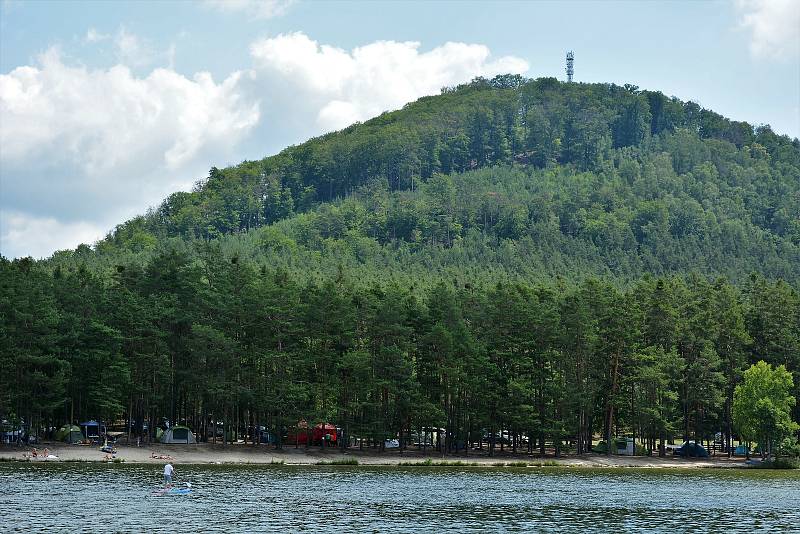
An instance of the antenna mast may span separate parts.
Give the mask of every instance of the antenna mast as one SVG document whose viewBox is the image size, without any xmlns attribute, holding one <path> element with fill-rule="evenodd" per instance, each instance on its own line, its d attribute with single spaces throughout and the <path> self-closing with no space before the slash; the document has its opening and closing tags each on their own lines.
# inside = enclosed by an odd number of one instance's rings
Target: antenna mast
<svg viewBox="0 0 800 534">
<path fill-rule="evenodd" d="M 566 55 L 566 64 L 567 82 L 573 82 L 574 67 L 573 69 L 574 57 L 574 53 L 570 50 Z"/>
</svg>

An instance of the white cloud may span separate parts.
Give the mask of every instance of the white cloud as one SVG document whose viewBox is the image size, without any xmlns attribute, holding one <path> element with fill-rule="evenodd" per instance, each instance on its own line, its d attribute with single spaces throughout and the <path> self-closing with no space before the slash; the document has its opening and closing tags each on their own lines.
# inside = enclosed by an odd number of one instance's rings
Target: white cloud
<svg viewBox="0 0 800 534">
<path fill-rule="evenodd" d="M 126 66 L 118 65 L 106 70 L 94 70 L 66 65 L 55 48 L 40 56 L 38 67 L 24 66 L 0 77 L 0 112 L 3 118 L 0 139 L 3 160 L 20 161 L 47 154 L 56 155 L 79 165 L 90 175 L 105 174 L 145 154 L 158 156 L 152 162 L 174 169 L 195 156 L 208 144 L 224 143 L 230 145 L 258 121 L 259 112 L 257 103 L 244 101 L 238 90 L 242 72 L 236 72 L 217 85 L 209 74 L 201 72 L 189 79 L 171 70 L 156 68 L 145 78 L 136 78 Z"/>
<path fill-rule="evenodd" d="M 741 26 L 751 31 L 750 52 L 756 58 L 776 59 L 782 56 L 787 59 L 793 59 L 800 56 L 800 0 L 737 0 L 737 8 L 739 12 Z"/>
<path fill-rule="evenodd" d="M 217 84 L 208 73 L 197 73 L 192 80 L 168 69 L 155 69 L 145 77 L 136 77 L 126 66 L 118 65 L 106 70 L 94 70 L 65 64 L 54 48 L 40 57 L 37 65 L 18 67 L 6 75 L 0 75 L 0 161 L 2 185 L 1 210 L 18 212 L 11 235 L 4 230 L 4 251 L 9 247 L 8 240 L 28 239 L 22 221 L 52 218 L 66 225 L 85 223 L 94 228 L 98 223 L 119 222 L 155 203 L 174 190 L 186 187 L 202 176 L 215 161 L 228 157 L 241 138 L 258 122 L 260 115 L 258 103 L 242 94 L 241 81 L 249 75 L 236 72 Z M 41 224 L 28 227 L 41 229 Z"/>
<path fill-rule="evenodd" d="M 99 46 L 104 52 L 108 50 L 117 63 L 136 69 L 151 68 L 156 65 L 166 65 L 171 69 L 173 68 L 176 54 L 176 46 L 173 41 L 166 49 L 158 49 L 150 40 L 130 31 L 123 24 L 114 34 L 102 33 L 94 27 L 89 28 L 83 40 L 86 44 Z M 178 33 L 178 39 L 186 36 L 185 32 Z"/>
<path fill-rule="evenodd" d="M 110 38 L 110 35 L 101 33 L 94 28 L 89 28 L 85 37 L 85 41 L 89 43 L 94 43 L 102 41 Z"/>
<path fill-rule="evenodd" d="M 154 62 L 156 54 L 151 45 L 137 35 L 128 31 L 125 27 L 121 27 L 114 39 L 114 43 L 118 62 L 124 65 L 135 67 L 139 67 L 149 65 Z"/>
<path fill-rule="evenodd" d="M 243 12 L 257 19 L 268 19 L 278 17 L 284 15 L 295 0 L 205 0 L 204 4 L 213 9 L 225 12 Z"/>
<path fill-rule="evenodd" d="M 107 229 L 102 226 L 82 221 L 74 222 L 64 222 L 52 217 L 36 217 L 16 212 L 0 212 L 0 254 L 7 257 L 31 256 L 38 259 L 50 256 L 54 251 L 70 248 L 74 248 L 81 244 L 91 244 L 104 236 Z"/>
<path fill-rule="evenodd" d="M 524 73 L 530 68 L 526 61 L 510 56 L 492 59 L 489 48 L 482 45 L 449 42 L 426 52 L 420 52 L 420 42 L 378 41 L 349 51 L 318 43 L 300 32 L 259 40 L 250 46 L 259 78 L 268 83 L 276 78 L 289 85 L 290 95 L 304 94 L 304 104 L 315 108 L 317 125 L 324 130 L 336 129 L 399 107 L 422 96 L 438 93 L 442 87 L 468 81 L 476 76 L 492 76 L 502 73 Z"/>
<path fill-rule="evenodd" d="M 417 42 L 378 41 L 349 51 L 315 42 L 301 32 L 259 40 L 251 45 L 252 70 L 233 73 L 219 83 L 203 71 L 189 78 L 169 68 L 157 68 L 142 76 L 131 70 L 132 65 L 119 64 L 107 69 L 92 69 L 66 62 L 55 48 L 46 52 L 32 65 L 20 66 L 0 78 L 0 250 L 5 256 L 42 255 L 101 237 L 114 225 L 144 211 L 176 190 L 187 190 L 194 181 L 205 176 L 209 168 L 265 155 L 270 151 L 370 117 L 477 76 L 526 72 L 529 64 L 516 57 L 492 58 L 487 46 L 451 42 L 424 52 Z M 114 39 L 128 42 L 126 50 L 135 56 L 137 40 L 122 28 Z"/>
</svg>

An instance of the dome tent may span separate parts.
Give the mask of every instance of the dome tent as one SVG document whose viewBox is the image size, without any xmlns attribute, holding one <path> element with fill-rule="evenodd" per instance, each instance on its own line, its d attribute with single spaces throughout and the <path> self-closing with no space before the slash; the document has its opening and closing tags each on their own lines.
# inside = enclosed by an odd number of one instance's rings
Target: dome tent
<svg viewBox="0 0 800 534">
<path fill-rule="evenodd" d="M 175 426 L 164 431 L 160 438 L 160 442 L 166 444 L 196 444 L 195 436 L 188 427 L 182 426 Z"/>
<path fill-rule="evenodd" d="M 84 440 L 84 436 L 81 431 L 79 427 L 75 425 L 63 425 L 57 432 L 55 436 L 57 441 L 63 441 L 67 443 L 78 443 Z"/>
</svg>

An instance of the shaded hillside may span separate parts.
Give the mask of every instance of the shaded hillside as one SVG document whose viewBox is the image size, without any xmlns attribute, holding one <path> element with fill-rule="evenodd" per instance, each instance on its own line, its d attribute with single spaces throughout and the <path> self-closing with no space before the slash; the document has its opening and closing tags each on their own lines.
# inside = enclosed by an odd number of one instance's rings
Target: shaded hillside
<svg viewBox="0 0 800 534">
<path fill-rule="evenodd" d="M 776 135 L 767 127 L 755 128 L 658 93 L 604 84 L 564 84 L 552 79 L 527 81 L 517 76 L 502 76 L 490 81 L 479 80 L 412 103 L 403 109 L 290 148 L 273 157 L 220 170 L 215 168 L 192 192 L 175 193 L 148 214 L 122 224 L 95 248 L 101 253 L 90 261 L 108 265 L 146 259 L 153 250 L 176 246 L 175 238 L 192 242 L 216 239 L 225 250 L 270 264 L 329 272 L 347 265 L 365 271 L 364 264 L 385 270 L 437 278 L 442 270 L 502 274 L 512 277 L 604 275 L 628 280 L 645 274 L 696 272 L 739 280 L 753 271 L 793 281 L 800 279 L 800 142 Z M 60 253 L 54 260 L 63 265 L 74 263 L 74 253 Z"/>
</svg>

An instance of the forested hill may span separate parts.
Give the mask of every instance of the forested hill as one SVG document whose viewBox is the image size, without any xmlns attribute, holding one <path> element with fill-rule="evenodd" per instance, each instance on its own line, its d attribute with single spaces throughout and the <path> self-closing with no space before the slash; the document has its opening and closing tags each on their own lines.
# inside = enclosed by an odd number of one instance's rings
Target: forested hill
<svg viewBox="0 0 800 534">
<path fill-rule="evenodd" d="M 341 426 L 344 447 L 352 437 L 379 443 L 430 428 L 445 428 L 439 450 L 456 452 L 505 428 L 515 440 L 526 435 L 529 450 L 587 452 L 597 437 L 633 435 L 650 451 L 672 439 L 713 440 L 720 434 L 796 451 L 791 435 L 800 412 L 788 394 L 800 395 L 800 142 L 724 118 L 699 106 L 628 86 L 572 84 L 507 76 L 467 84 L 261 160 L 211 172 L 192 192 L 174 194 L 149 213 L 122 224 L 96 246 L 58 253 L 45 262 L 0 259 L 0 419 L 20 423 L 43 436 L 67 421 L 131 421 L 134 433 L 151 440 L 163 419 L 188 424 L 203 441 L 224 422 L 226 440 L 263 425 L 280 441 L 299 420 Z M 776 368 L 782 398 L 737 401 L 736 388 L 750 364 L 772 374 L 761 359 Z M 756 406 L 758 426 L 736 416 L 739 406 Z"/>
<path fill-rule="evenodd" d="M 630 280 L 646 273 L 663 274 L 693 272 L 739 280 L 754 271 L 795 282 L 800 278 L 800 142 L 773 133 L 770 128 L 732 121 L 694 104 L 627 85 L 561 83 L 551 78 L 534 80 L 508 75 L 489 80 L 481 79 L 408 104 L 405 108 L 286 149 L 276 156 L 210 172 L 191 192 L 177 192 L 147 214 L 120 225 L 95 247 L 103 265 L 141 260 L 179 240 L 220 239 L 224 250 L 271 264 L 325 270 L 376 263 L 386 270 L 430 272 L 445 269 L 504 273 L 514 276 L 562 275 L 580 277 L 591 273 Z M 87 250 L 57 254 L 54 263 L 85 262 Z"/>
</svg>

